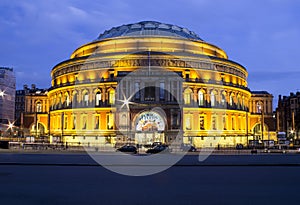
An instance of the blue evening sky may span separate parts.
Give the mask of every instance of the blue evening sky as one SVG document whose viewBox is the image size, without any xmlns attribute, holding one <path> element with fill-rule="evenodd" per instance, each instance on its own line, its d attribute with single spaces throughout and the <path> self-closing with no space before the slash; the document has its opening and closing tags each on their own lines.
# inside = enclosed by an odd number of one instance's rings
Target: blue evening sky
<svg viewBox="0 0 300 205">
<path fill-rule="evenodd" d="M 266 90 L 274 95 L 274 104 L 277 104 L 278 94 L 287 95 L 300 89 L 300 68 L 299 64 L 300 54 L 300 1 L 294 0 L 177 0 L 170 1 L 154 0 L 149 1 L 135 0 L 124 1 L 120 0 L 98 1 L 90 0 L 0 0 L 0 66 L 14 67 L 17 80 L 17 88 L 22 89 L 22 85 L 35 83 L 40 88 L 50 87 L 50 72 L 53 66 L 62 61 L 68 59 L 73 50 L 85 43 L 92 41 L 103 31 L 115 26 L 147 20 L 152 20 L 179 25 L 195 32 L 204 40 L 220 47 L 226 51 L 230 59 L 235 61 L 246 67 L 249 73 L 248 83 L 251 90 Z"/>
</svg>

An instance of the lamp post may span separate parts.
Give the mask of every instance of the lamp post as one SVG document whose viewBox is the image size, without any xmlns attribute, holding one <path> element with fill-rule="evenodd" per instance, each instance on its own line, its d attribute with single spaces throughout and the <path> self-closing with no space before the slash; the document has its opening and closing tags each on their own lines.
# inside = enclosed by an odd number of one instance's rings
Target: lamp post
<svg viewBox="0 0 300 205">
<path fill-rule="evenodd" d="M 120 108 L 122 109 L 125 105 L 127 108 L 126 124 L 127 140 L 126 138 L 127 144 L 129 139 L 132 140 L 129 137 L 130 121 L 130 109 L 129 105 L 131 104 L 135 104 L 134 103 L 130 101 L 130 100 L 132 96 L 128 97 L 130 98 L 125 98 L 127 97 L 123 94 L 124 100 L 119 100 L 123 103 Z"/>
<path fill-rule="evenodd" d="M 294 146 L 294 131 L 293 128 L 290 132 L 291 138 L 290 136 L 290 141 Z"/>
</svg>

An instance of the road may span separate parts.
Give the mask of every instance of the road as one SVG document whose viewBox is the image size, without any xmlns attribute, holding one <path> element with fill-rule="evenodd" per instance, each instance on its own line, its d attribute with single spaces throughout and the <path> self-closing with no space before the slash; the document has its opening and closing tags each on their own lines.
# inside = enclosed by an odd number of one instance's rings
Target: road
<svg viewBox="0 0 300 205">
<path fill-rule="evenodd" d="M 298 204 L 298 199 L 300 179 L 300 155 L 212 155 L 204 162 L 198 162 L 196 155 L 187 156 L 174 166 L 160 173 L 148 176 L 137 177 L 120 175 L 112 172 L 94 162 L 87 154 L 30 154 L 0 153 L 0 204 L 10 205 L 21 204 L 39 205 L 44 204 L 70 204 L 74 205 L 81 204 L 134 204 L 138 205 L 149 204 L 246 204 Z"/>
</svg>

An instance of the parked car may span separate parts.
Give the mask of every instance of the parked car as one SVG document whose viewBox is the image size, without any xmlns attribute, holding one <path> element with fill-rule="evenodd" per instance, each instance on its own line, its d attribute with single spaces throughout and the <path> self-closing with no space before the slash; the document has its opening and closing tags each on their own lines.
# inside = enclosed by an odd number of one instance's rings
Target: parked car
<svg viewBox="0 0 300 205">
<path fill-rule="evenodd" d="M 152 148 L 149 149 L 145 152 L 149 154 L 154 154 L 162 152 L 166 152 L 169 151 L 169 147 L 166 145 L 158 145 L 153 148 Z"/>
<path fill-rule="evenodd" d="M 118 151 L 126 153 L 130 153 L 135 154 L 137 153 L 137 148 L 135 146 L 131 145 L 125 145 L 121 147 L 116 150 Z"/>
<path fill-rule="evenodd" d="M 163 145 L 163 143 L 161 142 L 153 142 L 152 144 L 152 148 L 159 145 Z"/>
<path fill-rule="evenodd" d="M 193 145 L 187 144 L 182 144 L 181 147 L 182 150 L 185 151 L 192 152 L 196 152 L 197 150 Z"/>
<path fill-rule="evenodd" d="M 287 147 L 276 146 L 272 146 L 274 147 L 265 148 L 264 152 L 267 153 L 283 153 L 283 154 L 287 153 Z"/>
<path fill-rule="evenodd" d="M 143 145 L 144 147 L 149 149 L 152 148 L 153 148 L 158 145 L 163 145 L 163 143 L 161 142 L 154 142 L 151 144 L 147 144 Z"/>
</svg>

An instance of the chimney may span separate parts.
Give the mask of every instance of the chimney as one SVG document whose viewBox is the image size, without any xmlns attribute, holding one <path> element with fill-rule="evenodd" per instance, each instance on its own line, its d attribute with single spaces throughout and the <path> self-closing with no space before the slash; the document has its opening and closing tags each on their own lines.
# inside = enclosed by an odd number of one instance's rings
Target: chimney
<svg viewBox="0 0 300 205">
<path fill-rule="evenodd" d="M 24 90 L 27 90 L 28 89 L 28 85 L 26 84 L 24 84 L 23 87 Z"/>
</svg>

